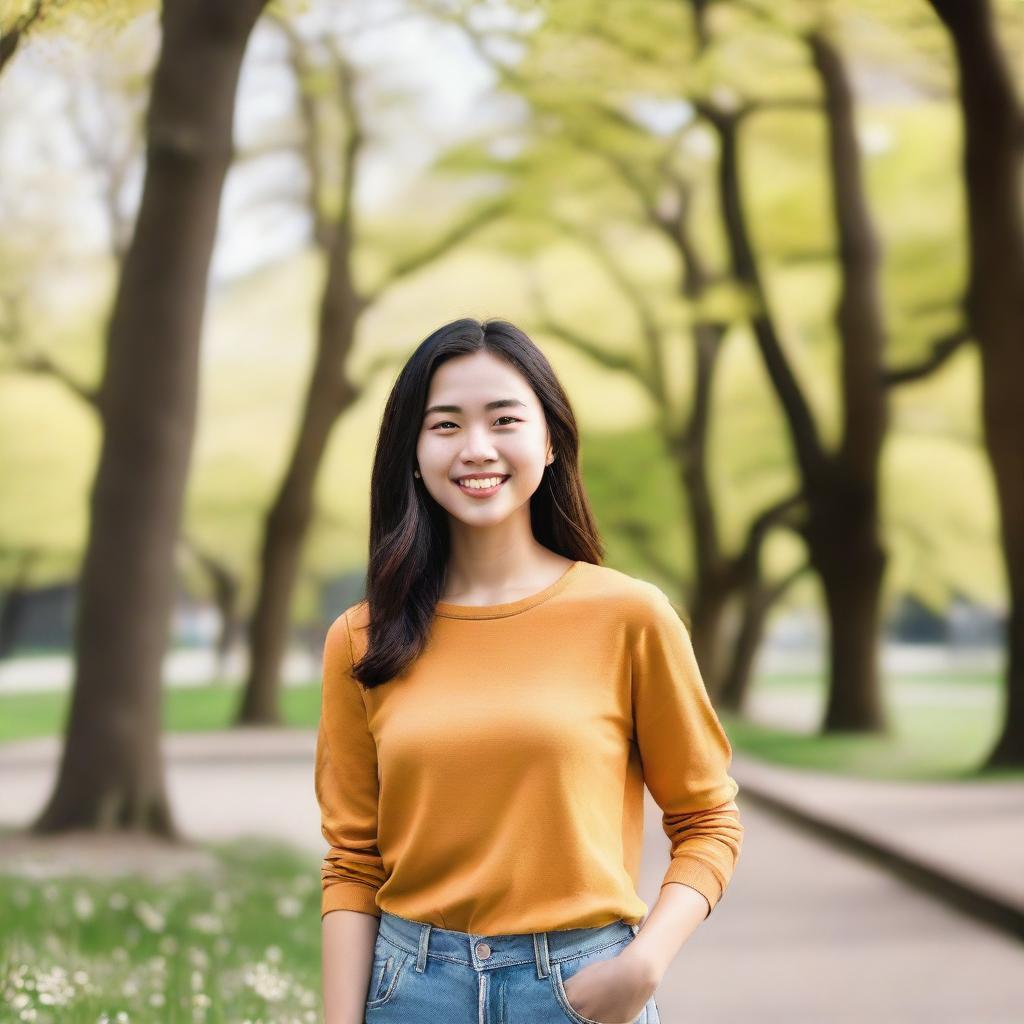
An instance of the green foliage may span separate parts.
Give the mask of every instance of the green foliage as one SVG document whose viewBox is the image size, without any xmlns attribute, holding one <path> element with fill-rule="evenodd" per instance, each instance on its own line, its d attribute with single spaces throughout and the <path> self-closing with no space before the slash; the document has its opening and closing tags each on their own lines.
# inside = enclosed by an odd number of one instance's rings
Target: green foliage
<svg viewBox="0 0 1024 1024">
<path fill-rule="evenodd" d="M 317 581 L 364 562 L 370 457 L 394 367 L 372 370 L 382 355 L 398 362 L 437 325 L 461 315 L 505 316 L 528 329 L 548 353 L 570 392 L 582 430 L 587 482 L 615 564 L 661 579 L 622 524 L 642 523 L 680 583 L 691 571 L 687 511 L 657 428 L 658 410 L 635 377 L 604 368 L 543 327 L 539 298 L 554 318 L 589 336 L 601 350 L 646 360 L 638 313 L 600 255 L 603 249 L 646 302 L 663 335 L 669 423 L 679 426 L 689 413 L 693 378 L 692 323 L 703 316 L 730 321 L 715 385 L 710 464 L 723 541 L 733 551 L 759 508 L 788 492 L 795 480 L 787 432 L 743 318 L 752 300 L 725 278 L 692 304 L 679 295 L 682 267 L 668 239 L 645 218 L 643 195 L 665 208 L 667 171 L 691 184 L 693 238 L 711 274 L 728 269 L 715 188 L 715 136 L 693 119 L 692 99 L 815 100 L 818 88 L 800 32 L 825 17 L 858 74 L 858 116 L 869 196 L 884 247 L 883 281 L 891 365 L 916 361 L 939 334 L 957 325 L 965 261 L 959 130 L 947 41 L 924 5 L 869 3 L 855 12 L 846 4 L 713 4 L 713 45 L 700 49 L 687 4 L 656 0 L 639 15 L 633 2 L 545 4 L 541 26 L 517 33 L 524 52 L 500 81 L 502 89 L 521 98 L 511 121 L 497 119 L 441 154 L 393 208 L 366 213 L 354 261 L 358 281 L 372 286 L 394 265 L 435 238 L 471 194 L 508 194 L 510 214 L 471 242 L 405 280 L 365 315 L 347 372 L 368 389 L 333 434 L 316 493 L 318 520 L 306 551 L 298 616 L 314 618 Z M 290 453 L 312 352 L 323 259 L 307 252 L 211 293 L 203 358 L 199 422 L 185 515 L 186 532 L 221 555 L 243 578 L 243 603 L 252 595 L 263 516 Z M 894 583 L 939 606 L 957 588 L 994 602 L 1003 595 L 988 475 L 977 425 L 977 375 L 966 353 L 929 381 L 893 392 L 893 437 L 885 453 L 885 519 Z M 835 445 L 841 421 L 834 309 L 838 288 L 822 117 L 814 107 L 755 112 L 741 126 L 741 166 L 751 228 L 786 349 L 827 444 Z M 34 577 L 39 583 L 74 576 L 82 542 L 98 436 L 93 414 L 55 382 L 7 372 L 0 381 L 0 479 L 16 481 L 18 500 L 0 505 L 0 535 L 12 551 L 39 548 L 54 552 Z M 109 281 L 89 286 L 89 301 L 33 308 L 31 337 L 89 384 L 99 379 Z M 16 250 L 0 244 L 0 267 L 46 266 L 50 234 L 38 227 Z M 769 570 L 784 571 L 800 554 L 786 539 L 769 547 Z M 1022 19 L 1002 2 L 999 16 L 1011 42 Z M 104 7 L 123 16 L 152 6 L 127 2 Z M 188 584 L 201 592 L 205 579 L 183 558 Z M 57 9 L 90 16 L 95 4 L 54 4 Z M 72 32 L 71 21 L 47 20 L 47 33 Z M 635 478 L 636 451 L 644 452 L 644 474 Z"/>
</svg>

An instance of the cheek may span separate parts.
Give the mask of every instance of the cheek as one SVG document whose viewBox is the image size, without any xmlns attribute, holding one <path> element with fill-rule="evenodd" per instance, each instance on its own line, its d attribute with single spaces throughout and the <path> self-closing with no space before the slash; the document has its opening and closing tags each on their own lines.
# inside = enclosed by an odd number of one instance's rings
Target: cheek
<svg viewBox="0 0 1024 1024">
<path fill-rule="evenodd" d="M 420 465 L 426 467 L 437 467 L 450 460 L 450 456 L 442 438 L 423 434 L 417 444 L 417 460 Z"/>
</svg>

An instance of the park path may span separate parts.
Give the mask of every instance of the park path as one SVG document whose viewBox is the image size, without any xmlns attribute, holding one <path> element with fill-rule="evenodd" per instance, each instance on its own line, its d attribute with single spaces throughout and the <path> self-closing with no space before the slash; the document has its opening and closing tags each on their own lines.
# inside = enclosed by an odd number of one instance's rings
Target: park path
<svg viewBox="0 0 1024 1024">
<path fill-rule="evenodd" d="M 891 1022 L 895 1024 L 1017 1024 L 1024 1001 L 1024 945 L 1007 925 L 1022 901 L 1020 861 L 1024 788 L 1018 783 L 901 784 L 857 782 L 771 766 L 737 754 L 733 763 L 745 833 L 741 860 L 726 896 L 677 957 L 657 994 L 665 1024 L 761 1022 Z M 183 832 L 197 839 L 226 839 L 246 835 L 284 839 L 318 857 L 324 850 L 312 781 L 315 731 L 307 729 L 245 729 L 163 736 L 172 809 Z M 0 827 L 25 825 L 47 796 L 56 766 L 57 740 L 49 738 L 0 745 Z M 967 891 L 990 897 L 1009 917 L 987 921 L 976 905 L 958 908 L 941 887 L 926 892 L 917 877 L 893 874 L 871 848 L 850 840 L 849 833 L 939 874 L 955 876 Z M 650 907 L 656 899 L 668 852 L 657 805 L 647 794 L 647 828 L 640 895 Z"/>
</svg>

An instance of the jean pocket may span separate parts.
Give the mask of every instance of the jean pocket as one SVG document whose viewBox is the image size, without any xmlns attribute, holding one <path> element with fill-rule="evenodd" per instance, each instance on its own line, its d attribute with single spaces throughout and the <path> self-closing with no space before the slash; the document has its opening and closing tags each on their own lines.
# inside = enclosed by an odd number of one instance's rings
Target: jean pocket
<svg viewBox="0 0 1024 1024">
<path fill-rule="evenodd" d="M 379 948 L 375 949 L 370 984 L 365 1009 L 372 1009 L 380 1007 L 391 1002 L 397 993 L 402 979 L 412 958 L 410 953 L 378 944 Z"/>
<path fill-rule="evenodd" d="M 611 945 L 584 955 L 552 964 L 550 978 L 556 1002 L 567 1018 L 575 1024 L 608 1024 L 608 1023 L 583 1016 L 569 1001 L 565 988 L 565 981 L 590 964 L 614 958 L 634 940 L 635 936 L 631 935 Z M 646 1024 L 647 1013 L 646 1008 L 628 1024 Z"/>
</svg>

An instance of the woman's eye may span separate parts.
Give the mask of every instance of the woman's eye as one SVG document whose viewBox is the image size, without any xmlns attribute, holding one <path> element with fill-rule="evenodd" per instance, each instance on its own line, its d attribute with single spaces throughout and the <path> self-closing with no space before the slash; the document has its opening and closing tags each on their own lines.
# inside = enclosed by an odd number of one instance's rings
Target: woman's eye
<svg viewBox="0 0 1024 1024">
<path fill-rule="evenodd" d="M 433 429 L 452 427 L 456 427 L 458 425 L 450 421 L 442 421 L 433 425 Z M 521 420 L 510 415 L 504 415 L 495 420 L 495 424 L 502 420 L 509 420 L 513 422 L 521 422 Z"/>
</svg>

